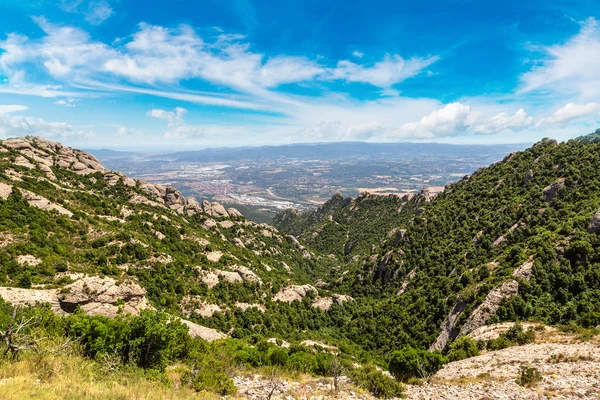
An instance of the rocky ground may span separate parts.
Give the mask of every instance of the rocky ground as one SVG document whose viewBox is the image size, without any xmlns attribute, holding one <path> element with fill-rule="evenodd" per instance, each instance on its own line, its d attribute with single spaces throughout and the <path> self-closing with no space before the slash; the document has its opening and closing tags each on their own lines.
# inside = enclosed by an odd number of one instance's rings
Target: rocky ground
<svg viewBox="0 0 600 400">
<path fill-rule="evenodd" d="M 418 385 L 406 385 L 405 398 L 413 400 L 489 400 L 586 399 L 600 399 L 600 342 L 598 337 L 584 341 L 575 335 L 563 333 L 552 328 L 526 323 L 525 328 L 537 327 L 537 338 L 535 343 L 484 353 L 478 356 L 448 364 L 428 381 Z M 255 400 L 260 399 L 375 399 L 366 392 L 357 388 L 346 378 L 341 378 L 340 390 L 336 393 L 331 378 L 297 380 L 271 379 L 256 375 L 235 377 L 235 383 L 239 390 L 238 397 Z M 526 388 L 517 384 L 516 379 L 521 365 L 529 365 L 538 369 L 542 376 L 541 382 L 532 388 Z M 505 323 L 482 327 L 470 335 L 475 338 L 488 340 L 495 338 L 510 327 L 512 323 Z"/>
</svg>

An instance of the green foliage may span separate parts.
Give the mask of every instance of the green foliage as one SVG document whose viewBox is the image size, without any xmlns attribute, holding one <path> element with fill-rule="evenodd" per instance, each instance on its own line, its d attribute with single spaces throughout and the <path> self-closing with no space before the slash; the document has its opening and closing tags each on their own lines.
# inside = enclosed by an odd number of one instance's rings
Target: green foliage
<svg viewBox="0 0 600 400">
<path fill-rule="evenodd" d="M 373 366 L 369 365 L 351 371 L 350 376 L 355 383 L 360 387 L 368 391 L 376 397 L 386 399 L 402 396 L 404 388 L 400 383 L 385 375 Z"/>
<path fill-rule="evenodd" d="M 426 378 L 432 375 L 440 369 L 448 362 L 448 359 L 438 352 L 430 352 L 423 350 L 415 349 L 409 346 L 407 346 L 402 349 L 393 353 L 389 362 L 389 369 L 391 374 L 397 379 L 405 382 L 412 378 Z"/>
<path fill-rule="evenodd" d="M 449 361 L 457 361 L 479 355 L 479 348 L 477 342 L 471 338 L 464 336 L 459 338 L 455 341 L 449 346 L 449 350 L 447 356 Z"/>
<path fill-rule="evenodd" d="M 521 365 L 519 375 L 517 379 L 517 383 L 521 386 L 528 387 L 534 387 L 542 380 L 542 376 L 538 369 L 532 366 L 526 365 Z"/>
<path fill-rule="evenodd" d="M 488 350 L 498 350 L 517 345 L 522 345 L 535 342 L 535 331 L 531 328 L 525 332 L 521 323 L 517 322 L 505 332 L 496 339 L 489 340 L 486 346 Z"/>
</svg>

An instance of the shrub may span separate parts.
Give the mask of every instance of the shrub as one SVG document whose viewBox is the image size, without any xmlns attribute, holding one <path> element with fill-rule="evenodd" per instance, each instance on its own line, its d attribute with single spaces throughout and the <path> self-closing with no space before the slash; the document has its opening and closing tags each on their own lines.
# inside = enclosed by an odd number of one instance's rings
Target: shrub
<svg viewBox="0 0 600 400">
<path fill-rule="evenodd" d="M 520 374 L 517 379 L 517 383 L 522 386 L 527 387 L 533 387 L 537 385 L 541 380 L 542 376 L 538 369 L 534 367 L 527 365 L 522 365 L 520 368 Z"/>
<path fill-rule="evenodd" d="M 273 348 L 269 350 L 268 355 L 268 360 L 270 364 L 271 365 L 275 365 L 284 366 L 287 364 L 288 358 L 289 357 L 287 351 L 283 349 L 279 348 Z"/>
<path fill-rule="evenodd" d="M 360 387 L 368 391 L 376 397 L 386 399 L 394 397 L 400 397 L 403 392 L 403 387 L 401 384 L 387 376 L 372 366 L 365 366 L 354 370 L 350 374 L 350 376 L 355 383 Z"/>
<path fill-rule="evenodd" d="M 413 377 L 420 378 L 427 378 L 439 370 L 444 364 L 448 362 L 448 359 L 438 352 L 429 352 L 424 350 L 420 350 L 407 346 L 401 350 L 393 353 L 389 363 L 389 368 L 392 375 L 397 379 L 404 382 Z"/>
<path fill-rule="evenodd" d="M 477 342 L 473 339 L 465 336 L 459 338 L 454 342 L 450 345 L 449 349 L 448 356 L 449 361 L 456 361 L 472 357 L 479 355 L 479 350 Z"/>
</svg>

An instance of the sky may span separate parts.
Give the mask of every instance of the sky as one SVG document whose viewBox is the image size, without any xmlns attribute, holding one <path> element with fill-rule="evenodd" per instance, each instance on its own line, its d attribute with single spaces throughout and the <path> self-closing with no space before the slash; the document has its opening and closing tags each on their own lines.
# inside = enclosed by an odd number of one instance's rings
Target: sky
<svg viewBox="0 0 600 400">
<path fill-rule="evenodd" d="M 596 0 L 422 0 L 418 1 L 348 0 L 159 0 L 0 0 L 0 138 L 37 134 L 75 147 L 152 150 L 198 149 L 209 147 L 344 141 L 396 142 L 417 141 L 488 144 L 533 142 L 548 136 L 564 141 L 600 128 L 600 3 Z"/>
</svg>

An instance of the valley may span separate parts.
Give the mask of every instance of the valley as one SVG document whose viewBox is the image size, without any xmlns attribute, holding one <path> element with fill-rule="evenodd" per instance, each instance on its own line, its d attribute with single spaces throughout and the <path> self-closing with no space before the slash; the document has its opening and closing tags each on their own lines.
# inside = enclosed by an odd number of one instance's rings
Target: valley
<svg viewBox="0 0 600 400">
<path fill-rule="evenodd" d="M 0 387 L 19 393 L 36 378 L 42 391 L 62 397 L 91 390 L 109 393 L 105 384 L 123 374 L 129 377 L 115 391 L 133 393 L 132 382 L 140 382 L 139 390 L 150 390 L 157 380 L 174 387 L 168 396 L 241 396 L 248 399 L 271 398 L 454 398 L 476 399 L 487 395 L 531 399 L 561 396 L 568 399 L 597 397 L 599 302 L 600 181 L 598 177 L 600 131 L 564 143 L 546 138 L 523 151 L 506 154 L 501 160 L 449 184 L 439 194 L 426 188 L 400 196 L 365 193 L 353 198 L 337 193 L 316 208 L 281 210 L 270 225 L 249 220 L 238 209 L 213 201 L 189 196 L 174 187 L 132 177 L 105 167 L 94 155 L 38 137 L 17 138 L 0 141 L 0 331 L 9 357 L 0 362 Z M 101 379 L 82 378 L 80 385 L 66 387 L 60 380 L 70 363 Z M 226 168 L 202 168 L 194 171 L 213 174 Z"/>
<path fill-rule="evenodd" d="M 238 208 L 249 218 L 259 222 L 270 222 L 279 210 L 291 208 L 302 211 L 316 208 L 336 193 L 356 197 L 363 191 L 379 194 L 412 195 L 426 188 L 437 193 L 447 184 L 459 179 L 481 167 L 500 160 L 506 153 L 523 149 L 526 145 L 457 146 L 437 144 L 392 143 L 386 144 L 350 142 L 346 143 L 279 146 L 270 147 L 209 149 L 192 152 L 165 154 L 154 154 L 107 152 L 100 150 L 90 150 L 109 168 L 123 172 L 130 176 L 155 183 L 174 186 L 185 195 L 216 201 Z"/>
</svg>

